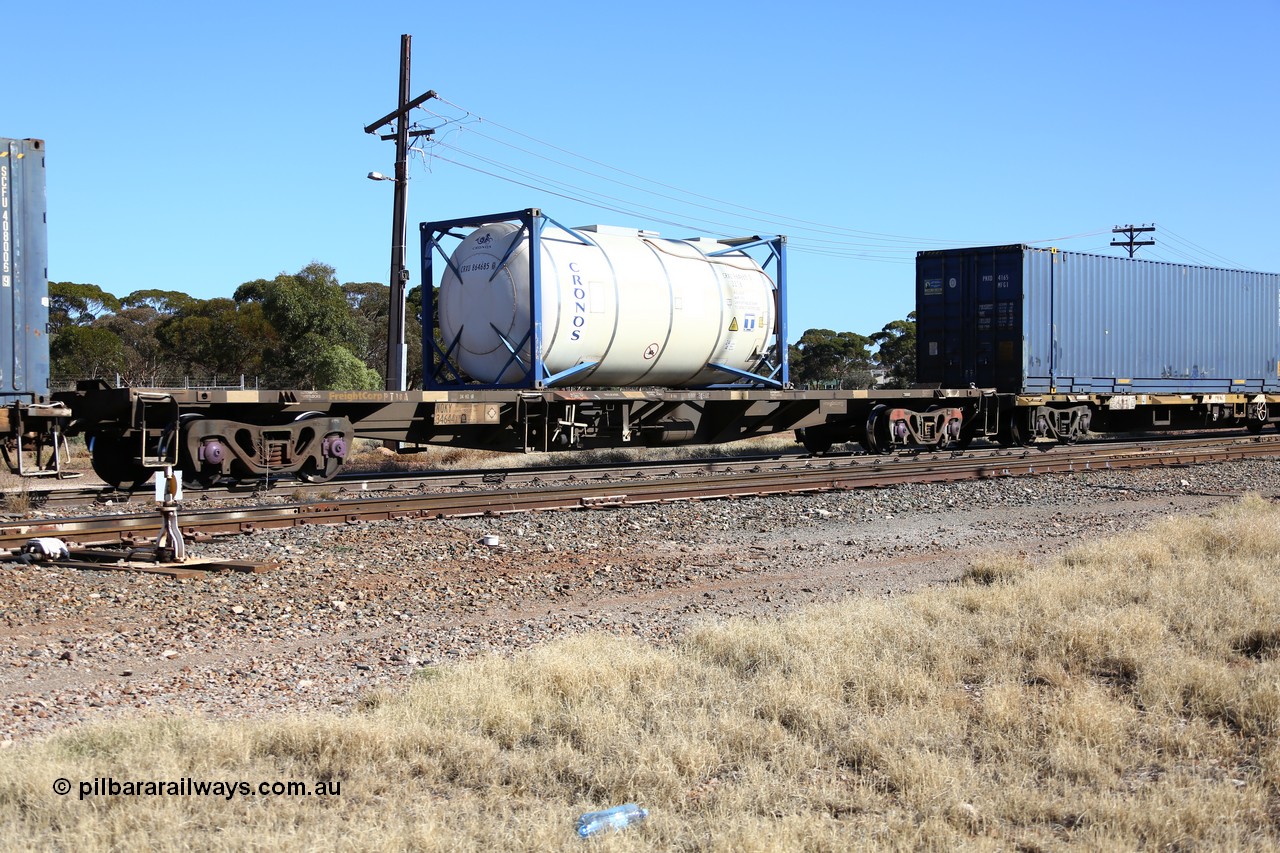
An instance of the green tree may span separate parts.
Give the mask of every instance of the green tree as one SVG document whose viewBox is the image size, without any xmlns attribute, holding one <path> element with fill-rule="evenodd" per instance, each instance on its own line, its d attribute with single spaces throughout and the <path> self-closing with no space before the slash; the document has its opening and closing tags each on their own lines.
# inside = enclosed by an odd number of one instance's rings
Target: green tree
<svg viewBox="0 0 1280 853">
<path fill-rule="evenodd" d="M 124 348 L 118 335 L 105 328 L 73 325 L 60 331 L 50 342 L 50 365 L 51 375 L 60 380 L 94 379 L 101 378 L 114 382 L 116 374 L 124 369 Z"/>
<path fill-rule="evenodd" d="M 378 372 L 370 368 L 347 348 L 337 344 L 326 345 L 321 343 L 313 358 L 314 382 L 317 387 L 332 390 L 375 390 L 384 387 L 383 379 Z"/>
<path fill-rule="evenodd" d="M 152 309 L 159 315 L 172 316 L 190 308 L 201 300 L 179 291 L 169 291 L 154 289 L 135 291 L 119 301 L 124 308 L 144 307 Z"/>
<path fill-rule="evenodd" d="M 339 284 L 333 267 L 314 261 L 295 274 L 282 274 L 269 281 L 262 279 L 244 283 L 236 290 L 234 298 L 237 303 L 254 302 L 261 304 L 264 317 L 276 331 L 279 340 L 267 353 L 268 363 L 267 382 L 280 387 L 327 387 L 338 373 L 347 378 L 342 381 L 354 380 L 349 373 L 335 370 L 334 366 L 349 363 L 333 348 L 343 348 L 359 362 L 358 353 L 364 352 L 368 346 L 367 333 L 352 311 L 345 292 Z M 369 369 L 362 379 L 366 388 L 380 388 L 382 384 L 375 371 Z"/>
<path fill-rule="evenodd" d="M 49 321 L 51 334 L 56 336 L 63 330 L 72 326 L 88 326 L 101 317 L 119 310 L 122 304 L 117 297 L 102 290 L 98 285 L 67 282 L 49 282 L 48 289 L 50 304 Z"/>
<path fill-rule="evenodd" d="M 101 317 L 95 321 L 93 327 L 110 332 L 118 339 L 121 345 L 121 362 L 118 369 L 125 384 L 139 386 L 153 386 L 165 384 L 170 380 L 173 367 L 168 353 L 157 337 L 157 330 L 163 318 L 156 310 L 144 304 L 133 307 L 125 307 L 112 314 Z"/>
<path fill-rule="evenodd" d="M 266 321 L 261 303 L 255 302 L 237 303 L 228 297 L 208 300 L 193 300 L 161 324 L 158 335 L 174 364 L 179 365 L 185 375 L 205 378 L 222 377 L 233 378 L 243 375 L 260 378 L 265 372 L 268 352 L 278 348 L 279 340 L 274 328 Z"/>
<path fill-rule="evenodd" d="M 390 287 L 374 282 L 342 284 L 353 314 L 363 329 L 367 339 L 366 349 L 355 354 L 380 376 L 385 376 L 387 365 L 387 342 L 390 307 Z M 406 342 L 407 346 L 406 375 L 408 387 L 417 387 L 421 380 L 422 348 L 422 327 L 418 317 L 421 310 L 421 289 L 416 287 L 409 291 L 406 300 Z"/>
<path fill-rule="evenodd" d="M 352 315 L 361 328 L 365 343 L 364 348 L 354 354 L 380 376 L 385 376 L 386 368 L 387 323 L 390 306 L 390 287 L 374 282 L 346 283 L 342 285 Z"/>
<path fill-rule="evenodd" d="M 885 388 L 909 388 L 917 381 L 916 324 L 916 315 L 913 310 L 904 320 L 895 320 L 885 325 L 881 331 L 872 335 L 871 340 L 878 345 L 876 360 L 880 367 L 886 371 Z"/>
<path fill-rule="evenodd" d="M 868 348 L 872 339 L 852 332 L 837 332 L 827 329 L 808 329 L 790 349 L 789 354 L 792 381 L 797 385 L 813 385 L 822 384 L 847 389 L 869 388 L 875 383 L 871 371 L 873 364 Z"/>
</svg>

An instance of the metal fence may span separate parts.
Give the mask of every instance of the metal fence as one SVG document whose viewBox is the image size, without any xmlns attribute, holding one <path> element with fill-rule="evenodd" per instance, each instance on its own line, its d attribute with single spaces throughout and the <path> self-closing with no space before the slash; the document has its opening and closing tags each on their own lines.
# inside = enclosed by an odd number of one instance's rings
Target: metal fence
<svg viewBox="0 0 1280 853">
<path fill-rule="evenodd" d="M 161 375 L 155 374 L 143 377 L 133 377 L 117 373 L 111 375 L 92 377 L 86 377 L 82 375 L 68 376 L 50 376 L 50 392 L 75 390 L 77 382 L 87 379 L 101 379 L 114 387 L 142 387 L 213 390 L 258 390 L 260 386 L 260 377 L 234 376 L 223 376 L 215 375 L 208 377 Z"/>
</svg>

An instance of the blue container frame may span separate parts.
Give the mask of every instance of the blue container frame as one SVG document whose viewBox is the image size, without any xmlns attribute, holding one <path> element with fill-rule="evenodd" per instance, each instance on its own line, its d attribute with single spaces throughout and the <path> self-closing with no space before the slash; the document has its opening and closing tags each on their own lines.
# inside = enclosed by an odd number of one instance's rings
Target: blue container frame
<svg viewBox="0 0 1280 853">
<path fill-rule="evenodd" d="M 543 358 L 542 277 L 541 239 L 543 230 L 549 223 L 587 245 L 597 245 L 588 234 L 565 226 L 535 208 L 510 212 L 420 223 L 421 255 L 423 354 L 424 360 L 423 387 L 427 390 L 492 390 L 507 389 L 542 390 L 565 385 L 569 379 L 595 366 L 598 362 L 581 363 L 558 373 L 550 373 Z M 502 269 L 517 245 L 527 235 L 530 245 L 530 327 L 517 342 L 499 334 L 511 357 L 498 375 L 504 374 L 515 363 L 525 370 L 520 380 L 508 383 L 484 383 L 468 380 L 452 357 L 461 337 L 461 329 L 452 341 L 445 341 L 443 349 L 436 341 L 434 260 L 437 250 L 447 266 L 452 267 L 452 259 L 440 242 L 445 238 L 463 240 L 467 235 L 458 231 L 499 223 L 520 223 L 521 230 L 492 275 Z M 776 319 L 773 338 L 778 365 L 761 360 L 768 373 L 753 373 L 713 362 L 706 366 L 726 373 L 734 381 L 700 387 L 744 389 L 791 389 L 787 343 L 786 289 L 787 269 L 785 236 L 754 236 L 721 240 L 728 248 L 705 254 L 707 258 L 747 252 L 766 247 L 768 254 L 759 266 L 767 270 L 770 264 L 775 264 Z M 520 354 L 527 344 L 532 355 L 527 364 Z"/>
</svg>

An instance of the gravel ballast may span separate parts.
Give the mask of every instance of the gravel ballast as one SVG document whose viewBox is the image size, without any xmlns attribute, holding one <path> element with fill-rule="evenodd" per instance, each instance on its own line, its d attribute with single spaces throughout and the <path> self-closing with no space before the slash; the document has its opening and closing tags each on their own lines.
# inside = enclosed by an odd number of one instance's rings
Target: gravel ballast
<svg viewBox="0 0 1280 853">
<path fill-rule="evenodd" d="M 17 564 L 0 568 L 0 643 L 6 663 L 0 676 L 0 745 L 80 723 L 130 715 L 191 713 L 238 718 L 322 708 L 349 708 L 370 691 L 403 686 L 422 669 L 490 652 L 509 653 L 567 633 L 603 631 L 665 644 L 698 621 L 739 616 L 768 618 L 851 596 L 888 596 L 955 579 L 973 557 L 1004 552 L 1043 560 L 1080 541 L 1127 532 L 1169 514 L 1202 514 L 1246 491 L 1272 495 L 1280 462 L 1256 460 L 1202 466 L 896 487 L 816 495 L 725 500 L 445 521 L 396 521 L 266 532 L 190 545 L 192 557 L 275 561 L 280 567 L 262 574 L 213 573 L 195 580 Z"/>
</svg>

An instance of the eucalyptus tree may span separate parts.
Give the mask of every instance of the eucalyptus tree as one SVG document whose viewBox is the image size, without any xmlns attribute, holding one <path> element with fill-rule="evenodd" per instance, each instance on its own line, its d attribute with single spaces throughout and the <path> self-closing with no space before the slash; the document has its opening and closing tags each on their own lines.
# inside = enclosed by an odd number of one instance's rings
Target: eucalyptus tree
<svg viewBox="0 0 1280 853">
<path fill-rule="evenodd" d="M 314 261 L 294 274 L 281 274 L 270 280 L 260 279 L 242 284 L 235 292 L 234 300 L 239 303 L 254 302 L 261 305 L 264 317 L 276 332 L 277 340 L 266 352 L 267 363 L 266 382 L 279 387 L 312 387 L 339 390 L 380 388 L 384 384 L 378 373 L 366 365 L 356 354 L 366 349 L 368 335 L 353 313 L 333 267 Z"/>
</svg>

